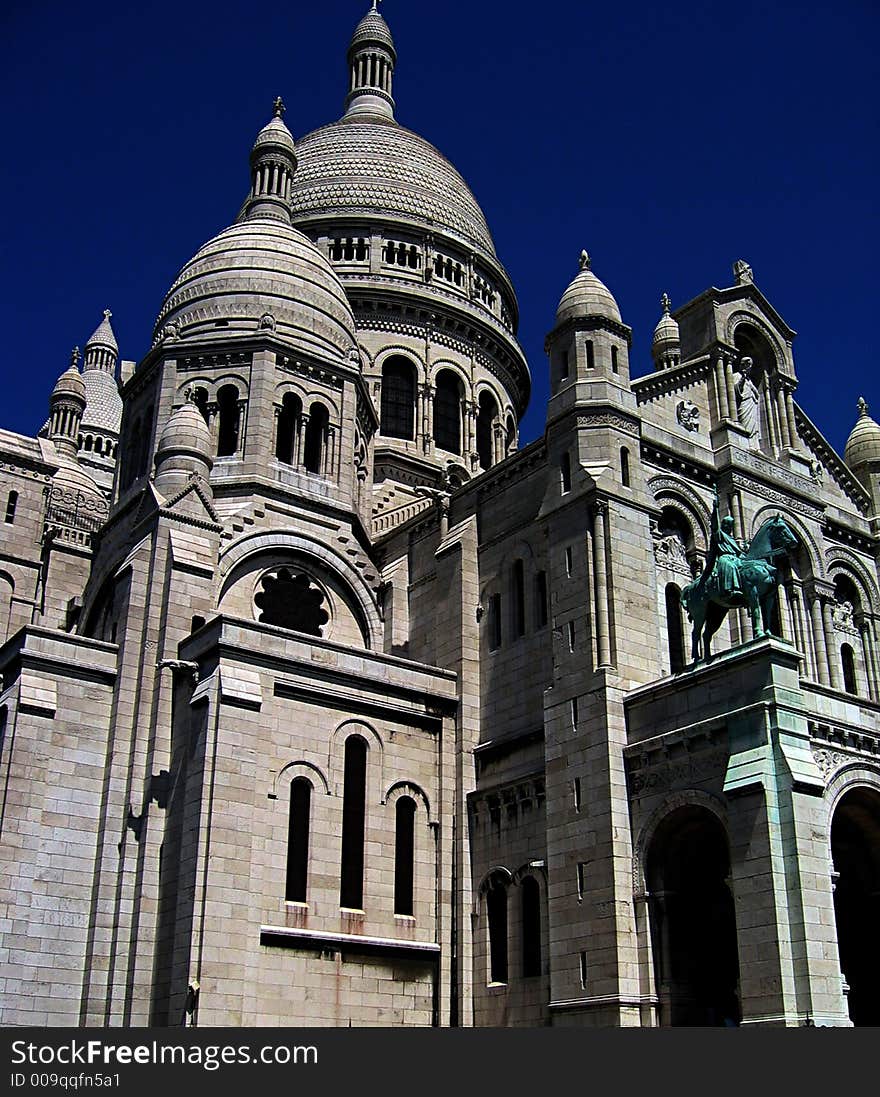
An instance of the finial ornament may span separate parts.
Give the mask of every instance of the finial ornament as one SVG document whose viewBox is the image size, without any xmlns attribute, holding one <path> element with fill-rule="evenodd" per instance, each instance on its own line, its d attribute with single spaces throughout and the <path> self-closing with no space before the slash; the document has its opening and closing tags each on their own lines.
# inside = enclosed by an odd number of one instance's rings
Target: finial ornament
<svg viewBox="0 0 880 1097">
<path fill-rule="evenodd" d="M 70 361 L 70 366 L 74 368 L 78 368 L 78 364 L 81 356 L 79 347 L 75 346 L 72 351 Z"/>
<path fill-rule="evenodd" d="M 372 9 L 370 9 L 374 12 L 378 12 L 378 3 L 382 2 L 380 1 L 382 0 L 372 0 Z"/>
<path fill-rule="evenodd" d="M 754 283 L 754 276 L 752 268 L 748 262 L 743 259 L 738 259 L 733 266 L 733 271 L 737 285 L 745 285 Z"/>
<path fill-rule="evenodd" d="M 591 260 L 587 250 L 582 250 L 579 261 L 579 266 L 581 271 L 591 269 Z"/>
<path fill-rule="evenodd" d="M 112 316 L 112 312 L 108 309 L 104 309 L 103 313 L 105 320 L 109 322 Z"/>
<path fill-rule="evenodd" d="M 661 305 L 663 309 L 664 315 L 669 315 L 671 302 L 668 294 L 664 292 L 661 298 Z"/>
<path fill-rule="evenodd" d="M 864 397 L 860 396 L 857 402 L 860 417 L 867 417 L 868 413 L 869 406 L 865 400 Z"/>
<path fill-rule="evenodd" d="M 277 96 L 274 101 L 273 110 L 274 117 L 278 118 L 282 118 L 286 110 L 286 107 L 281 96 Z"/>
</svg>

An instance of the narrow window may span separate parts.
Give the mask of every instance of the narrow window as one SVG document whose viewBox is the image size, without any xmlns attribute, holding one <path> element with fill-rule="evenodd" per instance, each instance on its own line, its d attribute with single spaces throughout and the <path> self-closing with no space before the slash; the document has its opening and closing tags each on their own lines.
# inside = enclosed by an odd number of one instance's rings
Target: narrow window
<svg viewBox="0 0 880 1097">
<path fill-rule="evenodd" d="M 573 729 L 577 727 L 579 718 L 579 713 L 578 698 L 572 698 L 570 708 L 571 706 L 571 721 Z"/>
<path fill-rule="evenodd" d="M 416 804 L 411 797 L 400 797 L 396 804 L 395 856 L 394 914 L 412 916 L 414 912 L 413 893 L 414 867 L 414 835 Z"/>
<path fill-rule="evenodd" d="M 574 652 L 575 648 L 576 633 L 575 622 L 572 620 L 568 622 L 568 643 L 570 652 Z"/>
<path fill-rule="evenodd" d="M 497 403 L 491 394 L 484 391 L 480 396 L 479 401 L 476 428 L 476 443 L 480 466 L 484 470 L 491 468 L 494 463 L 494 431 L 499 412 Z"/>
<path fill-rule="evenodd" d="M 219 421 L 218 434 L 218 446 L 217 453 L 218 457 L 233 456 L 238 451 L 240 423 L 239 395 L 235 386 L 227 385 L 219 390 L 217 400 Z"/>
<path fill-rule="evenodd" d="M 508 901 L 506 885 L 499 879 L 495 879 L 490 886 L 486 896 L 490 951 L 490 982 L 495 983 L 506 983 L 508 979 L 508 913 L 507 909 Z"/>
<path fill-rule="evenodd" d="M 616 346 L 612 346 L 611 351 L 611 358 L 612 370 L 615 375 L 619 373 L 618 349 Z"/>
<path fill-rule="evenodd" d="M 457 454 L 461 454 L 461 408 L 462 402 L 461 385 L 455 374 L 448 370 L 444 370 L 438 375 L 434 400 L 434 436 L 436 447 Z"/>
<path fill-rule="evenodd" d="M 307 898 L 307 886 L 309 847 L 310 808 L 312 785 L 306 778 L 298 777 L 291 782 L 290 791 L 290 802 L 286 893 L 286 901 L 305 903 Z"/>
<path fill-rule="evenodd" d="M 521 890 L 522 963 L 522 975 L 526 978 L 541 975 L 541 936 L 540 913 L 540 890 L 537 882 L 531 875 L 522 879 Z"/>
<path fill-rule="evenodd" d="M 413 366 L 405 357 L 395 356 L 384 363 L 382 370 L 381 406 L 380 417 L 380 431 L 384 436 L 408 440 L 414 440 L 416 383 L 415 370 Z"/>
<path fill-rule="evenodd" d="M 573 558 L 571 546 L 565 548 L 565 560 L 567 577 L 571 577 L 573 568 Z"/>
<path fill-rule="evenodd" d="M 546 572 L 540 570 L 535 577 L 535 613 L 536 627 L 540 629 L 548 624 L 548 610 L 547 583 Z"/>
<path fill-rule="evenodd" d="M 489 642 L 490 650 L 497 650 L 501 645 L 502 634 L 501 629 L 501 595 L 496 593 L 490 596 L 489 613 L 489 627 L 490 637 Z"/>
<path fill-rule="evenodd" d="M 573 800 L 575 812 L 580 813 L 582 801 L 582 793 L 581 778 L 576 776 L 573 781 Z"/>
<path fill-rule="evenodd" d="M 630 475 L 629 452 L 626 447 L 620 449 L 621 477 L 622 485 L 626 487 L 630 487 Z"/>
<path fill-rule="evenodd" d="M 363 909 L 363 888 L 367 744 L 361 736 L 353 735 L 346 739 L 344 764 L 340 905 L 344 908 Z"/>
<path fill-rule="evenodd" d="M 586 989 L 587 985 L 587 955 L 586 951 L 580 951 L 580 981 L 582 989 Z"/>
<path fill-rule="evenodd" d="M 14 523 L 19 493 L 13 490 L 9 492 L 5 515 L 5 523 L 10 525 Z"/>
<path fill-rule="evenodd" d="M 561 486 L 562 495 L 571 491 L 571 461 L 569 453 L 565 451 L 562 455 L 560 462 Z"/>
<path fill-rule="evenodd" d="M 524 567 L 522 559 L 514 561 L 512 572 L 513 616 L 513 630 L 515 638 L 523 636 L 525 632 L 525 598 Z"/>
<path fill-rule="evenodd" d="M 857 690 L 854 653 L 853 648 L 848 644 L 843 644 L 841 648 L 841 658 L 844 682 L 844 688 L 847 693 L 856 694 Z"/>
<path fill-rule="evenodd" d="M 568 350 L 562 350 L 560 358 L 560 380 L 566 380 L 569 376 L 569 354 Z"/>
<path fill-rule="evenodd" d="M 669 583 L 665 589 L 666 619 L 671 673 L 679 673 L 684 668 L 684 649 L 682 623 L 680 604 L 681 594 L 677 584 Z"/>
<path fill-rule="evenodd" d="M 576 867 L 577 881 L 577 897 L 580 903 L 583 899 L 585 889 L 586 871 L 587 866 L 586 862 L 578 862 Z"/>
<path fill-rule="evenodd" d="M 591 339 L 585 342 L 587 362 L 587 369 L 593 370 L 595 365 L 595 356 L 594 345 Z"/>
<path fill-rule="evenodd" d="M 311 405 L 304 438 L 303 455 L 303 463 L 308 472 L 319 475 L 323 474 L 322 466 L 325 458 L 326 442 L 329 420 L 329 413 L 324 405 L 316 403 Z"/>
<path fill-rule="evenodd" d="M 298 397 L 292 393 L 286 393 L 283 399 L 282 406 L 277 418 L 276 450 L 275 454 L 278 461 L 287 464 L 293 464 L 296 452 L 295 445 L 301 422 L 302 406 Z"/>
</svg>

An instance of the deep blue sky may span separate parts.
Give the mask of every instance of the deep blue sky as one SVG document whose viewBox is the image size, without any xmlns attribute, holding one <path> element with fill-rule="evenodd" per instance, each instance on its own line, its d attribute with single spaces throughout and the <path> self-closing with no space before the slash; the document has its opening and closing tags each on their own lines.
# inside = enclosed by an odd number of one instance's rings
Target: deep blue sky
<svg viewBox="0 0 880 1097">
<path fill-rule="evenodd" d="M 732 261 L 743 256 L 753 265 L 757 284 L 795 331 L 800 403 L 839 451 L 851 429 L 862 392 L 880 419 L 873 335 L 877 319 L 878 7 L 868 0 L 717 4 L 632 0 L 629 4 L 386 0 L 382 6 L 400 54 L 395 82 L 398 120 L 423 134 L 454 162 L 477 194 L 518 293 L 522 317 L 520 335 L 535 378 L 532 403 L 522 429 L 525 441 L 542 432 L 546 395 L 543 339 L 584 246 L 634 331 L 633 374 L 650 370 L 650 340 L 664 289 L 676 307 L 711 285 L 730 285 Z M 74 343 L 82 345 L 109 305 L 123 358 L 139 359 L 148 350 L 154 316 L 177 270 L 202 243 L 233 220 L 248 186 L 248 151 L 277 94 L 284 95 L 294 138 L 340 115 L 346 86 L 345 47 L 368 0 L 243 5 L 224 2 L 36 4 L 7 1 L 0 22 L 0 92 L 5 109 L 1 293 L 5 333 L 1 426 L 32 433 L 46 417 L 48 394 Z"/>
</svg>

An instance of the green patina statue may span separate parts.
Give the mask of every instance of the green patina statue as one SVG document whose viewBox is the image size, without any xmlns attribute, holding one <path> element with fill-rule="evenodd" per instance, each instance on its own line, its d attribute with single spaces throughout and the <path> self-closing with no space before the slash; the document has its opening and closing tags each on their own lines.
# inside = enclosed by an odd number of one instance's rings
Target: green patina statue
<svg viewBox="0 0 880 1097">
<path fill-rule="evenodd" d="M 692 661 L 710 658 L 710 642 L 730 608 L 746 606 L 749 610 L 755 637 L 770 635 L 773 609 L 777 596 L 778 570 L 772 562 L 774 558 L 788 554 L 799 542 L 780 515 L 766 519 L 751 541 L 742 547 L 733 536 L 733 520 L 731 516 L 720 517 L 717 489 L 712 515 L 709 553 L 703 573 L 682 591 L 681 600 L 693 625 L 692 640 Z"/>
</svg>

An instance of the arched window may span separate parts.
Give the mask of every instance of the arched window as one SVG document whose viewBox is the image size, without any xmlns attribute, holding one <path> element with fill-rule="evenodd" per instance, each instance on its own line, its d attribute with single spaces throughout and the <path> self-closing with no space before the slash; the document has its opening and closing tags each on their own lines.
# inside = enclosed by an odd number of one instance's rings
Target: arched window
<svg viewBox="0 0 880 1097">
<path fill-rule="evenodd" d="M 396 356 L 383 363 L 382 374 L 380 432 L 387 437 L 413 440 L 415 435 L 415 398 L 416 382 L 415 369 L 409 360 L 400 356 Z"/>
<path fill-rule="evenodd" d="M 412 916 L 414 912 L 414 844 L 416 804 L 411 797 L 401 796 L 396 803 L 395 856 L 394 899 L 394 913 L 398 915 Z"/>
<path fill-rule="evenodd" d="M 490 983 L 508 983 L 508 901 L 507 888 L 504 880 L 496 876 L 491 881 L 486 896 L 486 901 L 489 941 Z"/>
<path fill-rule="evenodd" d="M 855 695 L 857 692 L 857 684 L 854 653 L 853 649 L 848 643 L 844 643 L 841 647 L 841 659 L 845 692 Z"/>
<path fill-rule="evenodd" d="M 522 637 L 525 632 L 525 596 L 524 567 L 522 559 L 517 559 L 514 563 L 512 569 L 512 599 L 513 633 L 514 637 Z"/>
<path fill-rule="evenodd" d="M 294 393 L 286 393 L 283 399 L 282 406 L 277 418 L 276 459 L 283 463 L 293 464 L 296 452 L 296 440 L 301 425 L 302 403 Z"/>
<path fill-rule="evenodd" d="M 533 876 L 525 876 L 521 883 L 522 974 L 526 978 L 541 975 L 541 937 L 540 892 L 539 885 Z"/>
<path fill-rule="evenodd" d="M 567 451 L 562 454 L 560 461 L 561 489 L 563 495 L 571 491 L 571 461 L 569 453 Z"/>
<path fill-rule="evenodd" d="M 352 735 L 345 741 L 340 891 L 340 906 L 349 909 L 363 909 L 363 892 L 367 743 L 361 736 Z"/>
<path fill-rule="evenodd" d="M 290 800 L 286 894 L 286 901 L 305 903 L 307 898 L 307 887 L 309 848 L 310 811 L 312 784 L 304 777 L 297 777 L 290 784 Z"/>
<path fill-rule="evenodd" d="M 319 475 L 324 474 L 323 465 L 325 457 L 329 419 L 329 412 L 323 404 L 313 403 L 310 408 L 308 422 L 305 433 L 303 452 L 303 463 L 307 471 Z"/>
<path fill-rule="evenodd" d="M 239 444 L 240 420 L 239 397 L 238 391 L 234 385 L 226 385 L 219 390 L 217 400 L 219 421 L 217 457 L 234 456 L 238 450 Z"/>
<path fill-rule="evenodd" d="M 516 448 L 516 423 L 512 415 L 508 415 L 506 423 L 505 434 L 505 455 L 508 456 L 514 452 Z"/>
<path fill-rule="evenodd" d="M 12 524 L 14 523 L 19 493 L 13 490 L 9 492 L 6 508 L 5 517 L 5 524 Z"/>
<path fill-rule="evenodd" d="M 560 352 L 559 365 L 559 376 L 561 381 L 568 379 L 570 370 L 569 357 L 569 351 L 565 349 Z"/>
<path fill-rule="evenodd" d="M 462 390 L 460 381 L 454 373 L 448 370 L 442 370 L 437 378 L 434 405 L 434 436 L 436 447 L 457 454 L 461 454 L 462 425 L 461 421 L 462 407 Z"/>
<path fill-rule="evenodd" d="M 666 620 L 671 672 L 676 673 L 682 670 L 685 664 L 684 659 L 684 647 L 680 599 L 681 593 L 678 586 L 671 582 L 665 589 Z"/>
<path fill-rule="evenodd" d="M 498 406 L 493 396 L 487 391 L 483 391 L 479 397 L 476 427 L 476 443 L 480 466 L 484 470 L 491 468 L 494 463 L 494 429 L 498 414 Z"/>
<path fill-rule="evenodd" d="M 622 486 L 630 487 L 630 474 L 629 451 L 625 446 L 620 451 L 621 475 Z"/>
<path fill-rule="evenodd" d="M 92 452 L 94 441 L 94 437 L 90 435 L 85 437 L 83 449 L 87 452 Z"/>
</svg>

